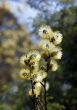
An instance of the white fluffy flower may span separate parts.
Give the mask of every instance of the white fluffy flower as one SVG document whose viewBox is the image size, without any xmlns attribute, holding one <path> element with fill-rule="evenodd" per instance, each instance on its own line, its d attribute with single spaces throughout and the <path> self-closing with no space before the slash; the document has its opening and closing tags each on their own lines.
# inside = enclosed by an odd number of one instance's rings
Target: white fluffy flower
<svg viewBox="0 0 77 110">
<path fill-rule="evenodd" d="M 56 47 L 53 45 L 55 44 L 53 44 L 47 40 L 45 39 L 43 40 L 41 40 L 40 45 L 40 46 L 43 50 L 47 52 L 52 53 Z"/>
<path fill-rule="evenodd" d="M 52 71 L 56 71 L 58 69 L 58 65 L 56 61 L 52 59 L 51 58 L 50 64 L 52 68 Z"/>
<path fill-rule="evenodd" d="M 41 38 L 48 39 L 52 37 L 53 36 L 53 32 L 51 28 L 49 27 L 51 26 L 41 26 L 39 30 L 39 35 Z"/>
<path fill-rule="evenodd" d="M 30 75 L 30 70 L 28 69 L 21 69 L 20 72 L 20 74 L 19 74 L 22 79 L 30 80 L 31 76 Z"/>
<path fill-rule="evenodd" d="M 21 55 L 20 62 L 22 65 L 25 65 L 25 62 L 24 62 L 26 58 L 26 56 L 24 54 L 22 57 Z"/>
<path fill-rule="evenodd" d="M 38 82 L 35 84 L 35 88 L 41 88 L 42 86 L 40 82 Z"/>
<path fill-rule="evenodd" d="M 39 61 L 41 57 L 40 53 L 38 51 L 34 50 L 35 51 L 30 51 L 28 54 L 29 59 L 34 61 L 35 62 Z"/>
<path fill-rule="evenodd" d="M 61 33 L 57 31 L 53 33 L 55 34 L 53 35 L 54 37 L 54 44 L 57 45 L 61 43 L 62 42 L 62 38 L 63 38 Z"/>
<path fill-rule="evenodd" d="M 45 71 L 41 70 L 36 73 L 36 77 L 34 78 L 34 82 L 40 82 L 47 77 L 47 73 Z"/>
<path fill-rule="evenodd" d="M 58 53 L 57 51 L 55 55 L 53 55 L 54 60 L 55 59 L 61 59 L 62 57 L 62 51 L 58 51 Z"/>
<path fill-rule="evenodd" d="M 51 47 L 51 55 L 53 53 L 57 53 L 57 52 L 62 50 L 62 48 L 57 46 L 54 46 L 53 50 Z"/>
<path fill-rule="evenodd" d="M 29 94 L 30 96 L 35 95 L 37 98 L 40 94 L 41 90 L 42 89 L 36 88 L 34 90 L 33 88 L 33 92 L 32 94 L 32 89 L 29 90 Z"/>
<path fill-rule="evenodd" d="M 35 95 L 37 98 L 39 96 L 42 88 L 42 84 L 41 86 L 40 82 L 38 82 L 34 85 L 33 94 L 32 93 L 32 89 L 29 90 L 29 94 L 30 96 Z"/>
</svg>

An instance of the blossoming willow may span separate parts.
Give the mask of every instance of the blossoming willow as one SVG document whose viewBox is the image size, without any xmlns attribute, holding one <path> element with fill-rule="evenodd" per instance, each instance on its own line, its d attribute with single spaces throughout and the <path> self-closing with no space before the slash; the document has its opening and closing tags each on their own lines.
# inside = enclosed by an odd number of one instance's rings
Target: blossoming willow
<svg viewBox="0 0 77 110">
<path fill-rule="evenodd" d="M 48 84 L 44 83 L 44 82 L 47 77 L 49 73 L 49 70 L 55 71 L 57 70 L 59 66 L 58 65 L 57 60 L 61 59 L 62 55 L 62 50 L 60 46 L 59 45 L 62 41 L 62 34 L 59 32 L 58 31 L 54 32 L 50 27 L 51 26 L 45 26 L 45 25 L 41 27 L 38 32 L 41 39 L 39 44 L 40 44 L 39 46 L 41 50 L 41 52 L 34 50 L 33 50 L 29 52 L 24 56 L 21 57 L 21 61 L 22 59 L 21 63 L 27 66 L 25 67 L 27 68 L 23 68 L 20 72 L 20 77 L 23 79 L 27 80 L 31 80 L 33 85 L 33 88 L 29 90 L 29 95 L 31 96 L 35 95 L 37 97 L 39 96 L 44 86 L 45 88 L 45 86 L 49 84 L 47 83 Z"/>
</svg>

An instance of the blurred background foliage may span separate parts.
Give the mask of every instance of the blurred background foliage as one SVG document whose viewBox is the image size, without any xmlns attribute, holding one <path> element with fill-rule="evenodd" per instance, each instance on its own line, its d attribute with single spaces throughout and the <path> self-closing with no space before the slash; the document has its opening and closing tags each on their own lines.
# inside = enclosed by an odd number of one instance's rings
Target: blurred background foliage
<svg viewBox="0 0 77 110">
<path fill-rule="evenodd" d="M 44 24 L 50 25 L 53 29 L 54 30 L 59 30 L 63 35 L 63 41 L 61 45 L 63 49 L 63 56 L 61 61 L 59 62 L 60 66 L 58 71 L 49 75 L 48 74 L 48 79 L 50 86 L 49 90 L 47 94 L 48 110 L 63 110 L 61 109 L 70 110 L 76 110 L 77 108 L 77 58 L 77 5 L 77 1 L 73 0 L 26 0 L 22 0 L 23 2 L 28 4 L 31 7 L 35 8 L 35 9 L 40 11 L 40 15 L 39 13 L 33 20 L 32 26 L 32 30 L 31 33 L 27 27 L 28 26 L 23 26 L 18 23 L 18 19 L 11 13 L 10 8 L 3 0 L 3 4 L 0 8 L 0 110 L 31 110 L 31 101 L 29 96 L 28 95 L 28 90 L 30 86 L 30 84 L 25 81 L 20 80 L 18 73 L 19 73 L 20 69 L 23 65 L 20 65 L 20 61 L 19 60 L 21 56 L 31 49 L 37 49 L 38 47 L 35 42 L 33 44 L 32 38 L 33 34 L 36 38 L 37 31 L 40 26 Z M 53 10 L 51 8 L 53 6 L 52 2 L 56 3 L 55 9 Z M 39 39 L 37 34 L 37 43 L 39 43 Z M 17 0 L 18 3 L 21 0 Z M 58 12 L 56 9 L 59 9 Z"/>
</svg>

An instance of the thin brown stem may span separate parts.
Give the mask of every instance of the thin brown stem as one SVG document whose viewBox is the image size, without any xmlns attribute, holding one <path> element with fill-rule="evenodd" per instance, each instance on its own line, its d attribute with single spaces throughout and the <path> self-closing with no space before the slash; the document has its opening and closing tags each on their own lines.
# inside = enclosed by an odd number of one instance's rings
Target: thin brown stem
<svg viewBox="0 0 77 110">
<path fill-rule="evenodd" d="M 47 110 L 47 106 L 46 95 L 46 77 L 44 83 L 44 88 L 45 94 L 44 94 L 45 106 L 45 110 Z"/>
<path fill-rule="evenodd" d="M 41 81 L 40 83 L 44 88 L 45 86 Z"/>
<path fill-rule="evenodd" d="M 45 110 L 47 110 L 47 106 L 46 93 L 46 84 L 47 78 L 45 78 L 44 83 L 44 88 L 45 94 L 44 94 L 45 106 Z M 47 68 L 46 72 L 48 73 L 50 64 L 50 54 L 49 57 L 46 59 L 47 63 Z"/>
<path fill-rule="evenodd" d="M 35 110 L 35 101 L 34 90 L 34 85 L 31 79 L 32 91 L 32 101 L 33 105 L 32 103 L 33 108 L 32 106 L 33 110 Z"/>
</svg>

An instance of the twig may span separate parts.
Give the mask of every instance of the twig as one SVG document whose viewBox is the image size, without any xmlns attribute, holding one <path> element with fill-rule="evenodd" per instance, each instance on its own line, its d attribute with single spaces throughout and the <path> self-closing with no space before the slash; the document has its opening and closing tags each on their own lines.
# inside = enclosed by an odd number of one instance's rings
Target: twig
<svg viewBox="0 0 77 110">
<path fill-rule="evenodd" d="M 46 95 L 46 77 L 44 83 L 44 88 L 45 94 L 44 94 L 45 106 L 45 110 L 47 110 L 47 106 Z"/>
<path fill-rule="evenodd" d="M 34 90 L 34 85 L 31 79 L 32 91 L 32 98 L 33 106 L 33 110 L 35 110 L 35 101 Z"/>
<path fill-rule="evenodd" d="M 45 78 L 44 83 L 44 88 L 45 94 L 44 94 L 45 106 L 45 110 L 47 110 L 47 106 L 46 93 L 46 82 L 47 78 Z M 46 70 L 48 74 L 50 62 L 50 54 L 49 57 L 46 59 L 47 63 L 47 70 Z"/>
</svg>

